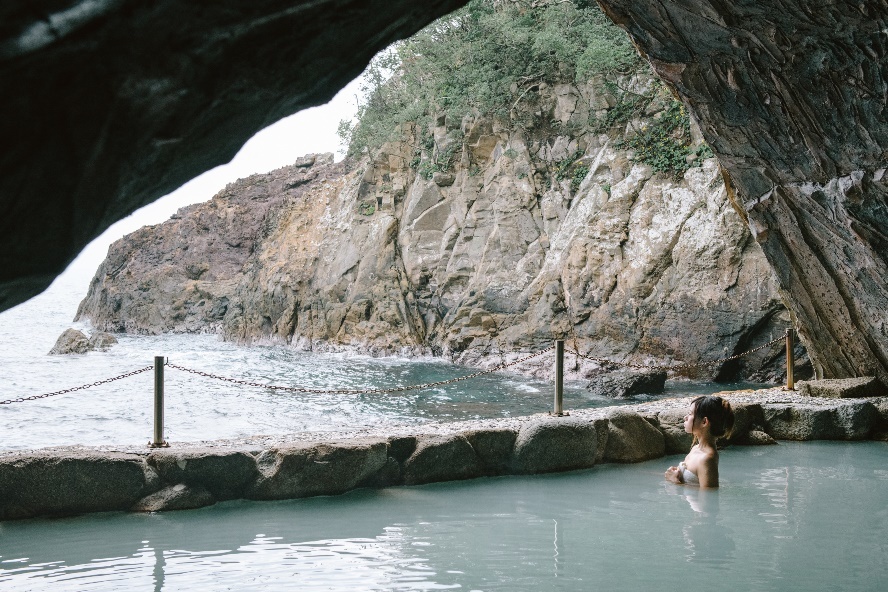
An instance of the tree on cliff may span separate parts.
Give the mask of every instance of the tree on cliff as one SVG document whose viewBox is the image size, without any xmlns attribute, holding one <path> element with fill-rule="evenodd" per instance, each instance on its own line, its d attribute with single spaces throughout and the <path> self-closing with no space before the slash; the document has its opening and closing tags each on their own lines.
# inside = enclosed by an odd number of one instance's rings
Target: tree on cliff
<svg viewBox="0 0 888 592">
<path fill-rule="evenodd" d="M 396 44 L 375 58 L 364 79 L 365 100 L 359 107 L 356 124 L 341 122 L 340 134 L 347 143 L 350 156 L 373 150 L 397 136 L 399 125 L 410 122 L 426 128 L 433 117 L 442 115 L 458 119 L 473 111 L 484 117 L 508 119 L 531 88 L 540 83 L 584 82 L 598 74 L 636 69 L 642 65 L 627 37 L 603 15 L 596 5 L 585 0 L 567 2 L 551 0 L 473 0 L 464 8 L 436 22 L 409 39 Z"/>
</svg>

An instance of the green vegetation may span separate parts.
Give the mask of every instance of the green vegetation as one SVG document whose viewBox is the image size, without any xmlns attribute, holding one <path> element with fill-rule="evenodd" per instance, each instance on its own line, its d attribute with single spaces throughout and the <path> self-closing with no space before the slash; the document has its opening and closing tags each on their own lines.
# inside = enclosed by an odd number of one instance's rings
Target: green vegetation
<svg viewBox="0 0 888 592">
<path fill-rule="evenodd" d="M 534 97 L 540 83 L 585 82 L 596 74 L 633 70 L 640 61 L 625 34 L 609 21 L 591 0 L 560 1 L 556 0 L 474 0 L 465 7 L 437 21 L 411 38 L 396 45 L 374 58 L 364 78 L 365 102 L 359 106 L 356 124 L 342 122 L 338 130 L 352 156 L 375 149 L 400 135 L 402 124 L 413 123 L 426 130 L 436 115 L 458 120 L 474 111 L 482 116 L 506 119 L 521 103 Z"/>
<path fill-rule="evenodd" d="M 656 171 L 670 174 L 679 179 L 691 165 L 688 158 L 691 154 L 697 156 L 697 160 L 714 156 L 709 146 L 703 145 L 696 149 L 692 146 L 690 127 L 690 119 L 683 105 L 674 99 L 670 99 L 666 109 L 652 122 L 627 139 L 618 143 L 618 147 L 632 149 L 635 153 L 634 160 L 648 164 Z"/>
<path fill-rule="evenodd" d="M 649 118 L 643 114 L 659 110 L 659 118 L 632 137 L 615 145 L 635 151 L 636 159 L 659 171 L 679 177 L 689 168 L 688 156 L 695 153 L 691 145 L 689 118 L 681 104 L 671 98 L 659 82 L 643 93 L 620 87 L 619 81 L 645 68 L 625 34 L 610 22 L 592 0 L 472 0 L 468 5 L 375 57 L 363 79 L 364 102 L 360 104 L 355 123 L 341 121 L 339 131 L 352 157 L 376 150 L 385 142 L 412 137 L 415 143 L 411 167 L 425 178 L 450 170 L 460 155 L 462 135 L 452 127 L 466 115 L 497 119 L 513 127 L 536 128 L 543 134 L 578 136 L 585 132 L 617 134 L 632 120 Z M 549 121 L 533 108 L 542 84 L 583 83 L 599 75 L 606 91 L 615 101 L 609 109 L 590 115 L 588 123 Z M 548 183 L 569 179 L 575 191 L 589 170 L 578 153 L 556 164 Z M 430 130 L 445 119 L 449 125 L 448 141 L 437 146 Z M 700 159 L 712 156 L 705 145 L 696 153 Z M 519 154 L 510 147 L 503 154 L 514 160 Z M 478 174 L 477 166 L 471 164 L 470 175 Z"/>
</svg>

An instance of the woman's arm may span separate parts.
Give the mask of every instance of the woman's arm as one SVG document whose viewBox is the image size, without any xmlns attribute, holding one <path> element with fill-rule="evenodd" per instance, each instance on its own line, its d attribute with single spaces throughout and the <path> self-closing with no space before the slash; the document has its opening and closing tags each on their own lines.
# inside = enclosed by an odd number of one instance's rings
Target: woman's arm
<svg viewBox="0 0 888 592">
<path fill-rule="evenodd" d="M 697 473 L 701 488 L 719 488 L 718 457 L 713 455 L 705 458 L 700 462 Z"/>
<path fill-rule="evenodd" d="M 682 478 L 681 473 L 679 468 L 675 466 L 670 466 L 666 471 L 664 475 L 667 481 L 677 484 L 683 484 L 684 482 Z"/>
</svg>

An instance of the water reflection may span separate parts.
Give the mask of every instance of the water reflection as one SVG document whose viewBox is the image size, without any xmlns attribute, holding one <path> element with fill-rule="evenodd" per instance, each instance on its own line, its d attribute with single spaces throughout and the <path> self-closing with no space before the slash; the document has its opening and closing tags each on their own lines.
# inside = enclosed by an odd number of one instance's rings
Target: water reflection
<svg viewBox="0 0 888 592">
<path fill-rule="evenodd" d="M 692 563 L 704 563 L 717 566 L 725 566 L 731 564 L 734 558 L 735 545 L 732 531 L 719 522 L 719 490 L 684 487 L 682 494 L 692 510 L 689 523 L 682 529 L 687 551 L 686 560 Z"/>
<path fill-rule="evenodd" d="M 228 502 L 200 510 L 153 515 L 110 514 L 64 519 L 0 523 L 0 589 L 4 590 L 282 590 L 402 590 L 446 589 L 515 591 L 662 588 L 664 582 L 675 582 L 684 590 L 708 589 L 720 582 L 742 582 L 744 588 L 761 590 L 888 589 L 888 552 L 882 541 L 888 528 L 888 494 L 882 486 L 888 445 L 881 443 L 810 443 L 726 450 L 722 458 L 722 489 L 708 491 L 662 483 L 663 459 L 637 465 L 603 465 L 587 471 L 553 475 L 497 478 L 375 491 L 356 491 L 343 496 L 280 502 Z"/>
</svg>

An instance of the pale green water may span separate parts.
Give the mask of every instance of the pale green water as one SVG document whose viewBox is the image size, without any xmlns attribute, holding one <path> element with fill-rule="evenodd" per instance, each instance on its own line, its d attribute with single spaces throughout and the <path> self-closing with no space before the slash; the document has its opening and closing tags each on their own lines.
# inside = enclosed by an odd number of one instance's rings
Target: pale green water
<svg viewBox="0 0 888 592">
<path fill-rule="evenodd" d="M 705 492 L 664 483 L 661 473 L 676 457 L 634 465 L 603 465 L 587 471 L 544 476 L 494 478 L 426 486 L 357 491 L 344 496 L 281 502 L 231 502 L 200 510 L 152 515 L 112 514 L 0 524 L 0 588 L 4 590 L 510 590 L 888 590 L 888 444 L 816 442 L 765 447 L 735 447 L 722 453 L 722 489 Z"/>
</svg>

